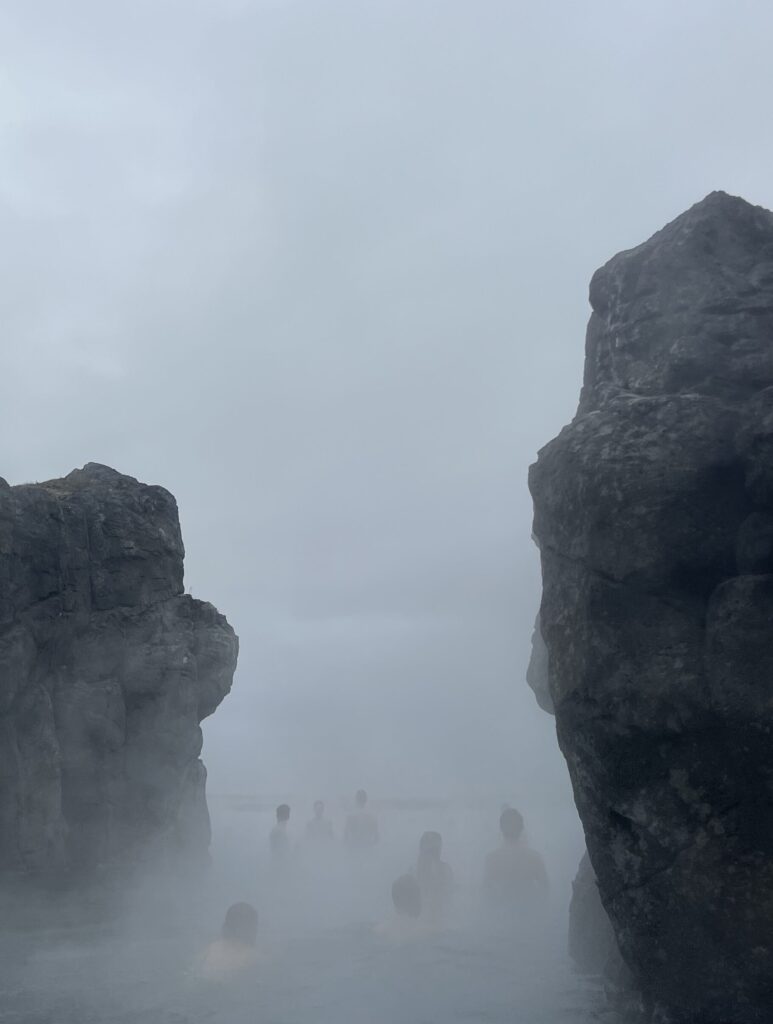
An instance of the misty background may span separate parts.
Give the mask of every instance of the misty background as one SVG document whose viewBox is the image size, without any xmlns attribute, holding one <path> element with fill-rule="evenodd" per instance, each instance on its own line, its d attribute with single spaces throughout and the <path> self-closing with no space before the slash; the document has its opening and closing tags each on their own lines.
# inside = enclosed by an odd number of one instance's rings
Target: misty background
<svg viewBox="0 0 773 1024">
<path fill-rule="evenodd" d="M 0 353 L 1 473 L 12 483 L 50 479 L 92 460 L 169 489 L 178 500 L 186 549 L 186 586 L 224 612 L 242 639 L 235 690 L 204 727 L 211 792 L 340 797 L 363 785 L 376 796 L 447 796 L 570 805 L 552 719 L 538 709 L 524 678 L 540 585 L 525 473 L 536 452 L 573 414 L 581 381 L 588 282 L 597 265 L 647 236 L 716 187 L 773 208 L 770 45 L 773 7 L 761 2 L 611 2 L 532 4 L 494 0 L 314 2 L 9 0 L 0 7 L 0 201 L 3 343 Z"/>
</svg>

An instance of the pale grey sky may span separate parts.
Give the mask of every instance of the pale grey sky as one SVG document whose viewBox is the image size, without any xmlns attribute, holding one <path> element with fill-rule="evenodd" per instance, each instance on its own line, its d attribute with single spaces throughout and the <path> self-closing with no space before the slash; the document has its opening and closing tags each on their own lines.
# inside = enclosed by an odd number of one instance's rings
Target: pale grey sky
<svg viewBox="0 0 773 1024">
<path fill-rule="evenodd" d="M 205 754 L 213 789 L 341 792 L 365 783 L 375 792 L 476 792 L 520 798 L 534 774 L 561 780 L 551 720 L 538 711 L 523 680 L 539 586 L 525 473 L 537 450 L 572 416 L 580 384 L 589 277 L 614 252 L 638 243 L 712 189 L 721 188 L 773 208 L 772 5 L 760 2 L 590 0 L 524 4 L 513 0 L 314 0 L 261 3 L 247 0 L 7 0 L 0 9 L 0 213 L 4 339 L 1 370 L 2 473 L 11 483 L 48 478 L 95 460 L 172 490 L 181 507 L 190 589 L 226 613 L 243 640 L 235 691 L 207 725 Z"/>
</svg>

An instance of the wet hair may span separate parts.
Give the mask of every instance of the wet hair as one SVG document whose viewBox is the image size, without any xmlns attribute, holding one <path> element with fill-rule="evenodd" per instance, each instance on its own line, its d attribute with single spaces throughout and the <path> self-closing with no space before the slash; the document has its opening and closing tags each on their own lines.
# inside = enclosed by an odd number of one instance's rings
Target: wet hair
<svg viewBox="0 0 773 1024">
<path fill-rule="evenodd" d="M 523 817 L 516 809 L 508 807 L 503 810 L 499 820 L 500 830 L 505 839 L 509 839 L 513 840 L 519 838 L 523 831 L 524 827 Z"/>
<path fill-rule="evenodd" d="M 321 799 L 314 802 L 313 808 L 315 815 L 320 816 L 324 813 L 324 803 Z"/>
<path fill-rule="evenodd" d="M 397 879 L 392 886 L 392 899 L 395 909 L 400 916 L 414 918 L 418 918 L 421 913 L 421 890 L 418 882 L 415 877 L 409 874 L 405 874 Z"/>
<path fill-rule="evenodd" d="M 355 799 L 357 806 L 363 807 L 367 802 L 368 797 L 366 791 L 363 789 L 361 789 L 356 792 Z"/>
<path fill-rule="evenodd" d="M 224 940 L 245 945 L 255 945 L 257 937 L 258 919 L 258 914 L 255 908 L 246 902 L 240 902 L 228 907 L 222 929 L 222 935 Z"/>
<path fill-rule="evenodd" d="M 286 821 L 289 820 L 290 814 L 290 809 L 289 805 L 285 804 L 280 804 L 276 809 L 276 818 L 278 822 Z"/>
<path fill-rule="evenodd" d="M 419 858 L 440 859 L 442 852 L 442 837 L 439 832 L 431 831 L 427 831 L 421 836 L 419 844 Z"/>
</svg>

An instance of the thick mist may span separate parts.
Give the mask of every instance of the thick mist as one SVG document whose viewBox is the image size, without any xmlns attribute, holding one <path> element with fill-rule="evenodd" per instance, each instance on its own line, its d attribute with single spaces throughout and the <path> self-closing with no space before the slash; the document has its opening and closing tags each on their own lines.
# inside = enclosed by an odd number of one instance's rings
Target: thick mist
<svg viewBox="0 0 773 1024">
<path fill-rule="evenodd" d="M 581 996 L 565 957 L 565 911 L 583 842 L 551 717 L 540 711 L 524 680 L 540 584 L 525 474 L 538 449 L 572 414 L 581 382 L 588 281 L 595 268 L 716 187 L 773 207 L 773 136 L 767 130 L 773 10 L 763 2 L 566 3 L 238 0 L 11 2 L 0 9 L 2 167 L 0 173 L 4 341 L 0 354 L 0 472 L 11 484 L 57 477 L 92 460 L 169 489 L 178 500 L 186 549 L 186 587 L 227 613 L 242 642 L 234 690 L 203 728 L 213 833 L 211 881 L 178 889 L 156 868 L 129 904 L 124 930 L 61 947 L 55 933 L 18 974 L 17 994 L 29 983 L 44 1008 L 71 997 L 72 1020 L 196 1020 L 173 982 L 217 931 L 229 902 L 253 900 L 279 949 L 263 1007 L 270 1020 L 380 1019 L 475 1020 L 569 1020 Z M 386 830 L 364 897 L 350 901 L 351 875 L 305 882 L 283 904 L 265 861 L 274 805 L 287 800 L 301 830 L 316 798 L 325 799 L 339 831 L 357 787 L 367 787 Z M 418 835 L 433 827 L 442 832 L 460 889 L 455 928 L 470 938 L 415 977 L 349 932 L 388 916 L 390 882 L 413 862 Z M 512 945 L 477 917 L 484 854 L 498 844 L 498 813 L 508 803 L 520 808 L 552 882 L 544 946 L 530 945 L 531 920 Z M 512 949 L 546 949 L 541 969 L 512 973 Z M 84 979 L 95 986 L 93 1017 L 81 1016 Z M 14 1021 L 35 1009 L 22 993 Z M 19 957 L 28 947 L 10 939 L 5 954 Z M 342 968 L 362 948 L 366 965 Z M 429 801 L 426 812 L 399 802 Z M 363 977 L 387 980 L 363 990 Z"/>
<path fill-rule="evenodd" d="M 565 946 L 566 902 L 560 881 L 577 863 L 558 830 L 545 853 L 551 888 L 545 901 L 517 913 L 486 900 L 483 882 L 486 856 L 502 844 L 496 825 L 500 808 L 430 802 L 373 804 L 381 839 L 373 849 L 351 849 L 342 841 L 351 800 L 325 808 L 335 832 L 330 843 L 314 843 L 305 833 L 312 809 L 294 805 L 289 824 L 290 854 L 286 863 L 272 859 L 268 841 L 274 809 L 245 801 L 213 801 L 213 867 L 203 875 L 178 864 L 154 864 L 125 889 L 121 885 L 106 893 L 103 886 L 73 894 L 3 902 L 4 929 L 0 934 L 1 988 L 6 1019 L 15 1022 L 50 1021 L 59 1024 L 151 1022 L 247 1024 L 253 1020 L 375 1022 L 464 1020 L 550 1024 L 563 1020 L 584 1024 L 599 1018 L 604 999 L 598 979 L 583 979 L 570 970 Z M 417 869 L 418 839 L 429 828 L 443 834 L 443 858 L 453 871 L 453 886 L 438 924 L 402 927 L 389 896 L 392 880 Z M 226 906 L 247 899 L 259 912 L 254 967 L 238 974 L 206 974 L 207 954 L 217 942 Z"/>
<path fill-rule="evenodd" d="M 765 41 L 772 17 L 765 4 L 601 4 L 552 10 L 505 3 L 170 3 L 6 3 L 0 17 L 5 86 L 0 113 L 6 156 L 1 177 L 6 342 L 2 352 L 3 475 L 12 483 L 57 476 L 92 459 L 171 489 L 180 503 L 189 587 L 225 610 L 243 640 L 235 692 L 205 728 L 211 792 L 302 790 L 311 776 L 332 798 L 363 784 L 382 794 L 518 793 L 538 779 L 559 787 L 564 777 L 547 719 L 522 682 L 539 583 L 524 473 L 539 446 L 556 432 L 574 406 L 581 377 L 587 282 L 596 266 L 717 186 L 770 206 L 771 135 L 756 131 L 771 75 Z"/>
</svg>

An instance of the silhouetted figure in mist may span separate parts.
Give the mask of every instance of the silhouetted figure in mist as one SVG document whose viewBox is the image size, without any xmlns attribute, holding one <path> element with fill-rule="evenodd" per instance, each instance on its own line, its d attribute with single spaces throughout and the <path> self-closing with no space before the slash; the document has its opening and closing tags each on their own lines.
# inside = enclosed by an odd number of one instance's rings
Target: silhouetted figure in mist
<svg viewBox="0 0 773 1024">
<path fill-rule="evenodd" d="M 422 934 L 425 930 L 421 917 L 422 913 L 422 898 L 421 889 L 415 876 L 411 874 L 405 874 L 394 882 L 391 889 L 392 901 L 395 913 L 391 919 L 377 929 L 380 934 L 398 942 L 415 938 Z"/>
<path fill-rule="evenodd" d="M 226 980 L 254 966 L 257 960 L 257 952 L 256 948 L 258 921 L 258 912 L 248 903 L 240 902 L 229 907 L 226 914 L 220 938 L 211 944 L 204 956 L 201 973 L 208 980 Z"/>
<path fill-rule="evenodd" d="M 368 797 L 366 792 L 362 789 L 357 791 L 355 798 L 356 810 L 347 817 L 344 836 L 344 841 L 348 847 L 360 849 L 376 846 L 379 841 L 379 833 L 378 824 L 375 816 L 366 809 Z"/>
<path fill-rule="evenodd" d="M 409 919 L 417 919 L 421 916 L 422 906 L 421 888 L 415 877 L 409 874 L 405 874 L 396 880 L 392 886 L 392 900 L 397 916 Z"/>
<path fill-rule="evenodd" d="M 307 839 L 315 841 L 330 841 L 334 839 L 334 832 L 332 822 L 324 816 L 325 805 L 322 800 L 318 800 L 313 804 L 314 817 L 307 823 L 305 831 Z"/>
<path fill-rule="evenodd" d="M 288 824 L 290 816 L 290 807 L 286 804 L 281 804 L 276 809 L 276 825 L 272 828 L 269 838 L 269 844 L 272 862 L 277 864 L 286 863 L 290 855 L 290 840 L 288 832 Z"/>
<path fill-rule="evenodd" d="M 513 808 L 505 808 L 500 817 L 500 829 L 503 840 L 502 845 L 485 859 L 484 888 L 492 903 L 498 905 L 507 904 L 525 907 L 535 907 L 544 902 L 548 889 L 547 873 L 541 856 L 528 845 L 524 832 L 523 816 Z"/>
<path fill-rule="evenodd" d="M 438 832 L 428 831 L 422 835 L 420 841 L 416 875 L 421 893 L 425 916 L 430 923 L 438 923 L 443 917 L 450 903 L 453 889 L 453 873 L 449 865 L 442 860 L 442 837 Z"/>
</svg>

